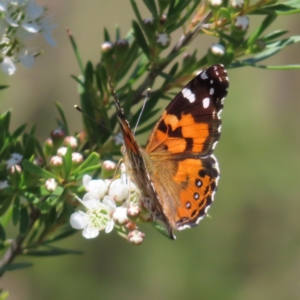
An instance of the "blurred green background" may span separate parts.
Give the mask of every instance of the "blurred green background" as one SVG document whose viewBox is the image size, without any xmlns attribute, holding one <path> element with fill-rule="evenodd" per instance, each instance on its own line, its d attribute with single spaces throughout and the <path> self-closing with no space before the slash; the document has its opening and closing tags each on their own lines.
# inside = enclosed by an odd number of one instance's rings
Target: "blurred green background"
<svg viewBox="0 0 300 300">
<path fill-rule="evenodd" d="M 300 71 L 268 71 L 250 68 L 229 70 L 230 88 L 222 116 L 223 120 L 222 137 L 216 151 L 222 174 L 214 205 L 210 211 L 212 218 L 203 220 L 196 229 L 179 232 L 175 242 L 165 238 L 149 226 L 144 226 L 146 237 L 144 244 L 138 247 L 132 246 L 114 234 L 102 234 L 96 240 L 84 240 L 80 233 L 56 245 L 84 251 L 84 255 L 43 258 L 20 257 L 17 261 L 34 261 L 35 267 L 7 273 L 0 285 L 11 292 L 11 300 L 52 299 L 222 299 L 265 300 L 300 299 L 300 174 L 300 140 L 299 136 L 300 122 Z M 0 111 L 13 108 L 12 130 L 22 123 L 37 124 L 38 137 L 43 141 L 56 126 L 55 119 L 57 115 L 54 102 L 62 102 L 73 132 L 81 129 L 81 115 L 72 108 L 79 100 L 75 81 L 69 77 L 80 73 L 65 31 L 66 26 L 71 29 L 76 39 L 84 62 L 90 60 L 95 63 L 99 60 L 104 26 L 113 34 L 115 24 L 119 24 L 124 36 L 129 29 L 133 15 L 129 1 L 72 0 L 58 1 L 38 1 L 49 6 L 49 12 L 58 26 L 54 31 L 54 37 L 58 43 L 57 47 L 51 49 L 41 37 L 32 44 L 46 50 L 45 54 L 37 59 L 33 69 L 29 70 L 19 66 L 16 74 L 9 78 L 1 74 L 1 84 L 8 84 L 12 87 L 1 93 Z M 267 62 L 271 64 L 300 63 L 300 46 L 295 44 Z M 300 34 L 300 15 L 280 17 L 271 29 L 289 29 L 292 35 Z M 203 54 L 213 40 L 201 36 L 192 44 Z M 250 31 L 254 29 L 260 18 L 251 18 Z M 144 8 L 142 17 L 150 17 Z M 181 33 L 171 38 L 175 43 Z"/>
</svg>

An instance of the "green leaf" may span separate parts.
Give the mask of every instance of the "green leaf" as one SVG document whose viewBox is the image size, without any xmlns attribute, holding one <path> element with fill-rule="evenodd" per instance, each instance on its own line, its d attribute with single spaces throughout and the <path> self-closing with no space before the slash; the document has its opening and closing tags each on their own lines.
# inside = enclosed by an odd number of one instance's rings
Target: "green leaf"
<svg viewBox="0 0 300 300">
<path fill-rule="evenodd" d="M 283 3 L 270 5 L 270 6 L 259 8 L 250 13 L 253 14 L 268 14 L 275 13 L 278 15 L 284 15 L 295 14 L 300 12 L 300 4 L 299 0 L 292 0 Z"/>
<path fill-rule="evenodd" d="M 111 39 L 110 38 L 108 30 L 105 28 L 104 29 L 104 41 L 106 42 L 110 42 Z"/>
<path fill-rule="evenodd" d="M 157 21 L 158 17 L 158 13 L 156 5 L 154 0 L 143 0 L 143 1 L 153 16 L 155 20 L 156 19 Z"/>
<path fill-rule="evenodd" d="M 6 238 L 6 233 L 4 228 L 0 222 L 0 243 L 3 244 L 5 242 Z"/>
<path fill-rule="evenodd" d="M 60 116 L 62 125 L 63 125 L 63 129 L 66 133 L 67 137 L 69 135 L 69 131 L 67 122 L 64 112 L 60 103 L 58 102 L 55 103 L 55 104 Z"/>
<path fill-rule="evenodd" d="M 43 202 L 38 205 L 40 210 L 42 214 L 45 214 L 49 212 L 58 202 L 63 196 L 64 188 L 60 186 L 58 186 L 54 192 Z"/>
<path fill-rule="evenodd" d="M 13 132 L 12 137 L 14 140 L 18 138 L 22 133 L 26 127 L 28 125 L 24 124 L 20 126 Z"/>
<path fill-rule="evenodd" d="M 57 179 L 57 176 L 42 168 L 34 164 L 28 160 L 24 160 L 22 163 L 23 168 L 30 173 L 38 177 L 49 179 L 47 178 L 53 178 Z"/>
<path fill-rule="evenodd" d="M 13 209 L 12 218 L 13 223 L 15 226 L 19 223 L 20 217 L 20 199 L 18 195 L 17 197 L 15 197 L 13 205 Z"/>
<path fill-rule="evenodd" d="M 29 159 L 33 154 L 34 156 L 35 150 L 35 137 L 31 135 L 29 135 L 26 141 L 25 147 L 23 155 L 24 159 Z"/>
<path fill-rule="evenodd" d="M 12 200 L 13 200 L 11 195 L 8 195 L 8 196 L 4 198 L 4 196 L 1 200 L 0 212 L 0 216 L 4 215 L 7 211 L 11 204 Z"/>
<path fill-rule="evenodd" d="M 28 201 L 29 202 L 33 204 L 38 204 L 40 202 L 38 197 L 37 197 L 33 194 L 29 192 L 28 193 L 27 191 L 23 193 L 24 199 L 25 197 Z"/>
<path fill-rule="evenodd" d="M 6 265 L 1 267 L 0 269 L 0 273 L 8 271 L 12 271 L 21 269 L 33 266 L 33 264 L 28 262 L 24 262 L 20 263 L 15 263 Z"/>
<path fill-rule="evenodd" d="M 251 47 L 263 32 L 274 22 L 277 17 L 275 14 L 271 14 L 273 15 L 267 15 L 266 17 L 260 25 L 250 37 L 248 38 L 247 43 L 248 46 Z"/>
<path fill-rule="evenodd" d="M 48 237 L 44 242 L 44 244 L 46 244 L 54 242 L 68 237 L 79 231 L 75 229 L 70 226 L 70 224 L 66 224 L 57 230 L 55 232 L 52 236 Z"/>
<path fill-rule="evenodd" d="M 73 174 L 74 176 L 78 176 L 82 171 L 83 170 L 89 167 L 93 167 L 98 164 L 100 159 L 100 155 L 98 153 L 94 152 L 92 152 L 79 167 L 75 170 L 74 170 Z"/>
<path fill-rule="evenodd" d="M 263 37 L 262 36 L 262 40 L 266 43 L 278 38 L 283 35 L 287 33 L 289 31 L 285 30 L 278 30 L 274 31 L 268 34 Z"/>
<path fill-rule="evenodd" d="M 69 176 L 71 172 L 72 166 L 72 150 L 70 146 L 67 147 L 67 151 L 66 153 L 63 157 L 63 161 L 64 171 L 65 180 L 68 180 Z"/>
<path fill-rule="evenodd" d="M 69 249 L 65 249 L 51 246 L 47 246 L 48 249 L 42 250 L 27 250 L 25 254 L 24 252 L 25 255 L 34 256 L 39 256 L 43 257 L 48 256 L 56 256 L 70 254 L 82 254 L 82 251 L 75 250 Z"/>
<path fill-rule="evenodd" d="M 0 85 L 0 90 L 1 90 L 5 89 L 9 87 L 8 85 Z"/>
<path fill-rule="evenodd" d="M 139 24 L 135 21 L 133 19 L 132 24 L 132 25 L 136 39 L 139 45 L 143 51 L 145 55 L 149 58 L 150 58 L 150 49 L 142 31 L 140 28 Z"/>
<path fill-rule="evenodd" d="M 155 125 L 157 122 L 157 120 L 156 120 L 152 122 L 140 129 L 136 131 L 136 135 L 142 134 L 143 133 L 148 132 L 152 129 L 153 129 Z"/>
<path fill-rule="evenodd" d="M 20 224 L 19 231 L 21 235 L 25 235 L 27 232 L 29 228 L 29 218 L 28 211 L 26 207 L 21 207 L 20 216 Z"/>
</svg>

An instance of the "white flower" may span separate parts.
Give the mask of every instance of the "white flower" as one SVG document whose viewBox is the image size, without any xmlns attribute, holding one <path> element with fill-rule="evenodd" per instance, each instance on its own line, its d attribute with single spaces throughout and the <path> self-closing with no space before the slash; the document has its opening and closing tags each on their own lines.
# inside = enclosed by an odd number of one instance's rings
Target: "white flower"
<svg viewBox="0 0 300 300">
<path fill-rule="evenodd" d="M 45 185 L 46 189 L 51 192 L 52 192 L 56 189 L 58 185 L 54 178 L 50 178 L 46 180 Z"/>
<path fill-rule="evenodd" d="M 2 181 L 0 181 L 0 190 L 5 188 L 8 187 L 9 187 L 8 181 L 6 180 Z"/>
<path fill-rule="evenodd" d="M 249 25 L 249 18 L 246 16 L 237 16 L 236 19 L 235 26 L 239 28 L 244 31 L 247 29 L 248 29 Z"/>
<path fill-rule="evenodd" d="M 89 197 L 94 197 L 99 199 L 103 198 L 107 191 L 108 186 L 107 186 L 106 182 L 100 179 L 98 180 L 92 180 L 91 176 L 87 175 L 84 175 L 83 180 L 83 184 L 85 188 L 88 193 L 84 196 Z"/>
<path fill-rule="evenodd" d="M 35 0 L 0 0 L 0 10 L 1 14 L 0 25 L 0 56 L 2 59 L 1 64 L 1 68 L 6 74 L 11 75 L 15 73 L 16 69 L 15 63 L 20 62 L 27 68 L 32 68 L 34 61 L 34 55 L 26 48 L 25 41 L 34 36 L 40 33 L 42 33 L 49 44 L 53 46 L 56 44 L 51 35 L 51 31 L 55 26 L 50 24 L 50 19 L 45 16 L 46 8 L 37 4 Z"/>
<path fill-rule="evenodd" d="M 167 46 L 169 44 L 170 40 L 170 39 L 169 35 L 165 33 L 160 33 L 162 34 L 158 34 L 156 41 L 157 43 L 162 45 L 163 46 Z"/>
<path fill-rule="evenodd" d="M 14 63 L 11 58 L 7 57 L 5 57 L 1 63 L 1 68 L 3 72 L 9 75 L 13 75 L 15 73 L 16 69 L 16 67 Z"/>
<path fill-rule="evenodd" d="M 7 169 L 9 169 L 13 166 L 18 164 L 22 161 L 23 157 L 21 154 L 17 153 L 13 153 L 8 161 L 6 161 L 6 165 Z"/>
<path fill-rule="evenodd" d="M 215 55 L 219 56 L 223 56 L 225 53 L 225 47 L 223 45 L 219 44 L 212 44 L 210 47 L 211 52 Z"/>
<path fill-rule="evenodd" d="M 124 141 L 122 135 L 120 133 L 115 135 L 114 134 L 113 138 L 115 145 L 119 146 L 122 145 L 123 145 Z"/>
<path fill-rule="evenodd" d="M 34 57 L 30 52 L 29 54 L 28 50 L 23 50 L 21 51 L 20 51 L 19 55 L 19 59 L 23 66 L 27 68 L 32 68 L 32 67 L 34 63 Z"/>
<path fill-rule="evenodd" d="M 76 229 L 83 230 L 82 233 L 83 236 L 88 239 L 97 237 L 100 231 L 104 230 L 107 233 L 111 232 L 114 227 L 114 222 L 111 216 L 112 211 L 116 210 L 116 206 L 112 199 L 104 199 L 102 203 L 99 199 L 94 198 L 87 201 L 77 198 L 77 200 L 83 204 L 87 210 L 86 212 L 80 211 L 73 213 L 70 218 L 70 223 L 72 227 Z"/>
<path fill-rule="evenodd" d="M 109 192 L 109 196 L 110 196 L 117 202 L 122 202 L 126 200 L 128 198 L 129 194 L 129 189 L 127 184 L 124 184 L 122 179 L 121 178 L 114 180 L 110 185 Z"/>
</svg>

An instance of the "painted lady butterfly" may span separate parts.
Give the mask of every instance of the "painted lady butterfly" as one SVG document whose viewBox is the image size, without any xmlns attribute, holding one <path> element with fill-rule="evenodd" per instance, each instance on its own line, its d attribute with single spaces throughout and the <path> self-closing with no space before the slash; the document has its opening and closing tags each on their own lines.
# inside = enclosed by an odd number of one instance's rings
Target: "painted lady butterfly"
<svg viewBox="0 0 300 300">
<path fill-rule="evenodd" d="M 156 124 L 149 138 L 145 150 L 138 145 L 126 119 L 122 108 L 114 92 L 113 93 L 117 110 L 118 120 L 120 124 L 125 144 L 125 163 L 130 176 L 141 192 L 141 202 L 151 214 L 153 219 L 162 221 L 166 228 L 170 237 L 174 239 L 173 229 L 180 230 L 196 226 L 206 215 L 209 208 L 212 204 L 219 177 L 219 169 L 217 160 L 212 153 L 220 137 L 221 121 L 220 116 L 223 106 L 223 102 L 228 90 L 229 84 L 227 73 L 222 65 L 216 64 L 202 71 L 183 88 L 169 104 Z"/>
</svg>

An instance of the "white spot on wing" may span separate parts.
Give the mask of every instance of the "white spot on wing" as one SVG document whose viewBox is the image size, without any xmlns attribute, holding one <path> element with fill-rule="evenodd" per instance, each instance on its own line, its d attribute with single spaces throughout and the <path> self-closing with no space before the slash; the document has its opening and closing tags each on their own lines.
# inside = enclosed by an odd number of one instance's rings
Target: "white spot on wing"
<svg viewBox="0 0 300 300">
<path fill-rule="evenodd" d="M 213 84 L 213 80 L 210 80 L 210 84 Z"/>
<path fill-rule="evenodd" d="M 214 93 L 214 88 L 210 88 L 209 93 L 211 95 L 215 94 Z"/>
<path fill-rule="evenodd" d="M 206 71 L 203 71 L 200 75 L 201 79 L 204 79 L 202 80 L 208 79 L 208 77 L 206 73 Z"/>
<path fill-rule="evenodd" d="M 203 102 L 203 106 L 205 109 L 209 107 L 210 101 L 211 100 L 207 97 L 208 98 L 204 98 L 202 102 Z"/>
<path fill-rule="evenodd" d="M 186 88 L 184 88 L 183 90 L 182 88 L 182 93 L 184 98 L 185 98 L 191 103 L 192 103 L 196 100 L 195 95 L 190 89 Z"/>
</svg>

